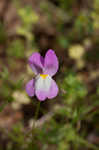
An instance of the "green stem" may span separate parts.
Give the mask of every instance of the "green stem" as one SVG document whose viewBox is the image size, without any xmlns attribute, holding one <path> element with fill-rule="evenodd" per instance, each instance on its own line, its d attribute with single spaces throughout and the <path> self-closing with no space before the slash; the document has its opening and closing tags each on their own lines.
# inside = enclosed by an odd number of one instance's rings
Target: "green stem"
<svg viewBox="0 0 99 150">
<path fill-rule="evenodd" d="M 37 105 L 37 108 L 35 113 L 34 120 L 32 128 L 32 143 L 34 142 L 33 139 L 34 141 L 34 137 L 35 125 L 35 120 L 37 120 L 40 108 L 40 102 L 41 104 L 40 100 Z"/>
<path fill-rule="evenodd" d="M 38 116 L 40 108 L 40 104 L 41 102 L 39 100 L 37 107 L 35 115 L 35 121 L 38 117 Z"/>
</svg>

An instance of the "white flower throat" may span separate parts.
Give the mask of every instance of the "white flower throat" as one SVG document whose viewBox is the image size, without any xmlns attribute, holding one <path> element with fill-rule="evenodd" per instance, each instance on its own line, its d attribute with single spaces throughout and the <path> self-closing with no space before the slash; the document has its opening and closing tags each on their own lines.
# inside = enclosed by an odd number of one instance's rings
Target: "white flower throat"
<svg viewBox="0 0 99 150">
<path fill-rule="evenodd" d="M 51 83 L 52 79 L 48 74 L 40 74 L 36 77 L 35 88 L 36 90 L 45 91 L 47 92 L 47 90 L 48 92 L 51 86 Z"/>
</svg>

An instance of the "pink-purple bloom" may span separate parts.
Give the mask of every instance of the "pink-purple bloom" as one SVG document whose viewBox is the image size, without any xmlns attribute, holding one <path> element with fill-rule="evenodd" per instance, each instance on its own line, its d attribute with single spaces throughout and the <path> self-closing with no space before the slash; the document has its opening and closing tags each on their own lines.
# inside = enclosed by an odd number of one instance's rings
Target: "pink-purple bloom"
<svg viewBox="0 0 99 150">
<path fill-rule="evenodd" d="M 28 94 L 28 95 L 32 97 L 32 96 L 36 95 L 38 99 L 38 100 L 43 101 L 47 98 L 50 99 L 51 99 L 57 96 L 59 89 L 58 91 L 58 87 L 56 83 L 52 78 L 52 76 L 54 76 L 58 70 L 59 66 L 58 60 L 56 55 L 54 51 L 52 50 L 48 50 L 45 56 L 45 58 L 44 58 L 37 52 L 33 53 L 29 58 L 29 64 L 33 72 L 35 73 L 36 77 L 28 82 L 26 86 L 26 91 Z"/>
</svg>

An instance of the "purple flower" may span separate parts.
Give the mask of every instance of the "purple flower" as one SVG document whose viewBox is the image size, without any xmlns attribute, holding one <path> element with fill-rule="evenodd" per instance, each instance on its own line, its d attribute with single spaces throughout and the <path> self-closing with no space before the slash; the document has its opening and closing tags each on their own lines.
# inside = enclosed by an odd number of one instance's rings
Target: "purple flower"
<svg viewBox="0 0 99 150">
<path fill-rule="evenodd" d="M 58 87 L 56 83 L 52 78 L 52 76 L 54 76 L 58 70 L 59 66 L 57 57 L 53 50 L 48 50 L 45 56 L 45 58 L 44 58 L 37 52 L 33 53 L 32 56 L 29 57 L 29 64 L 32 70 L 36 75 L 35 79 L 30 80 L 27 84 L 26 87 L 26 91 L 28 94 L 28 95 L 32 97 L 32 96 L 36 95 L 37 97 L 40 101 L 44 101 L 46 98 L 51 99 L 57 96 L 58 92 Z"/>
</svg>

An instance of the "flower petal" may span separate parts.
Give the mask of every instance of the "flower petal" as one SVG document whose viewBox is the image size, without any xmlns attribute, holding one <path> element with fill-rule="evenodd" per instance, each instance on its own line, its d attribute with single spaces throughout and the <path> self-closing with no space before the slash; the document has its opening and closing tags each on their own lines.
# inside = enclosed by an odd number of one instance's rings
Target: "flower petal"
<svg viewBox="0 0 99 150">
<path fill-rule="evenodd" d="M 51 99 L 57 96 L 59 90 L 57 85 L 55 81 L 53 79 L 51 85 L 50 90 L 47 96 L 50 100 Z"/>
<path fill-rule="evenodd" d="M 29 58 L 29 64 L 35 74 L 43 73 L 42 72 L 44 60 L 42 56 L 37 52 L 33 53 Z"/>
<path fill-rule="evenodd" d="M 46 91 L 36 90 L 36 92 L 35 93 L 38 99 L 38 100 L 43 101 L 47 98 L 47 92 Z"/>
<path fill-rule="evenodd" d="M 35 80 L 35 90 L 47 91 L 48 92 L 51 86 L 51 83 L 52 79 L 49 75 L 45 78 L 44 78 L 40 75 L 38 75 Z"/>
<path fill-rule="evenodd" d="M 56 55 L 53 50 L 48 50 L 48 51 L 45 56 L 44 63 L 44 67 L 45 71 L 44 69 L 44 74 L 49 74 L 51 76 L 55 75 L 58 69 L 58 60 Z"/>
<path fill-rule="evenodd" d="M 34 97 L 34 79 L 30 80 L 26 85 L 26 91 L 28 95 L 32 97 L 33 95 Z"/>
<path fill-rule="evenodd" d="M 46 78 L 42 78 L 44 77 L 40 75 L 38 75 L 35 80 L 35 93 L 38 99 L 41 101 L 45 100 L 47 97 L 47 95 L 50 89 L 52 81 L 52 78 L 48 75 L 47 74 Z"/>
</svg>

